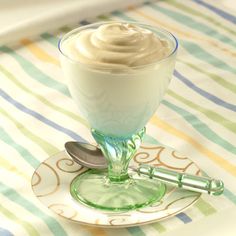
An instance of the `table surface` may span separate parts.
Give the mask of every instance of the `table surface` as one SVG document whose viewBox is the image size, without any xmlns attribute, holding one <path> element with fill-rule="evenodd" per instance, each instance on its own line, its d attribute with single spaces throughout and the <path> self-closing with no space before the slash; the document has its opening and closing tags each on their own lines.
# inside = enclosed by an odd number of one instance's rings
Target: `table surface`
<svg viewBox="0 0 236 236">
<path fill-rule="evenodd" d="M 193 0 L 189 1 L 167 0 L 143 5 L 82 21 L 80 25 L 102 20 L 134 20 L 163 27 L 175 34 L 179 40 L 180 46 L 174 75 L 166 95 L 156 113 L 147 125 L 147 134 L 144 141 L 155 143 L 160 143 L 172 147 L 190 158 L 199 165 L 202 170 L 212 177 L 222 179 L 225 184 L 225 190 L 223 195 L 218 197 L 203 195 L 197 203 L 186 211 L 166 220 L 143 226 L 137 227 L 117 229 L 106 229 L 84 226 L 66 221 L 54 215 L 39 202 L 32 192 L 30 182 L 33 172 L 40 163 L 51 155 L 63 149 L 65 142 L 72 139 L 93 141 L 89 129 L 79 113 L 69 94 L 59 63 L 57 45 L 59 37 L 79 24 L 63 27 L 52 32 L 46 32 L 34 38 L 29 38 L 19 41 L 13 45 L 5 45 L 0 47 L 0 148 L 0 235 L 28 235 L 32 236 L 43 235 L 54 235 L 58 236 L 73 235 L 135 235 L 139 236 L 170 235 L 236 235 L 236 155 L 236 83 L 235 78 L 236 70 L 235 66 L 236 60 L 236 19 L 235 12 L 227 5 L 229 1 L 212 1 Z"/>
</svg>

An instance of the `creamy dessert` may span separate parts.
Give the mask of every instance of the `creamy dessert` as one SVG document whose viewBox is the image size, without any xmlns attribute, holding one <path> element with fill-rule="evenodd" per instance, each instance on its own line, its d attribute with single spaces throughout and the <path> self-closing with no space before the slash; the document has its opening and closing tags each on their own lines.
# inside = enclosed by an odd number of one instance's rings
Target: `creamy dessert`
<svg viewBox="0 0 236 236">
<path fill-rule="evenodd" d="M 132 24 L 124 23 L 110 23 L 108 24 L 102 25 L 96 29 L 86 29 L 74 35 L 63 44 L 64 52 L 72 59 L 93 67 L 99 69 L 106 69 L 120 72 L 130 67 L 134 67 L 149 64 L 161 59 L 169 55 L 171 48 L 167 41 L 158 37 L 151 31 Z"/>
<path fill-rule="evenodd" d="M 60 43 L 60 49 L 62 53 L 61 60 L 63 69 L 67 78 L 68 78 L 70 91 L 84 117 L 90 123 L 91 127 L 106 135 L 121 136 L 129 136 L 142 129 L 156 110 L 170 81 L 174 66 L 175 56 L 169 57 L 176 52 L 177 45 L 172 35 L 165 31 L 161 31 L 155 32 L 154 28 L 140 24 L 116 22 L 93 24 L 93 27 L 83 27 L 73 31 Z"/>
</svg>

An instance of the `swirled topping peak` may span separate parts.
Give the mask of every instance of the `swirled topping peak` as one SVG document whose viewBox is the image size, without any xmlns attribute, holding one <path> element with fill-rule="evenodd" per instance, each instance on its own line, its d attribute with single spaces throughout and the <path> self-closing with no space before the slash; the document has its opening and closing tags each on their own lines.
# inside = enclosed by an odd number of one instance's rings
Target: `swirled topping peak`
<svg viewBox="0 0 236 236">
<path fill-rule="evenodd" d="M 162 59 L 166 57 L 170 54 L 170 46 L 168 42 L 158 37 L 152 31 L 138 26 L 134 24 L 117 22 L 113 22 L 111 23 L 107 23 L 102 25 L 96 29 L 85 29 L 67 39 L 63 44 L 63 49 L 68 57 L 79 62 L 98 68 L 117 69 L 122 69 L 139 66 L 146 65 Z"/>
</svg>

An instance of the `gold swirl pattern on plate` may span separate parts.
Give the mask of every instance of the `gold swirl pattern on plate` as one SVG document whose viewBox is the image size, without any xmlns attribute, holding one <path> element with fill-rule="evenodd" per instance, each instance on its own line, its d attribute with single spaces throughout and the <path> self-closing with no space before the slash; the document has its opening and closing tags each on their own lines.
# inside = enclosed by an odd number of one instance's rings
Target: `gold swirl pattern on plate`
<svg viewBox="0 0 236 236">
<path fill-rule="evenodd" d="M 199 168 L 195 174 L 197 175 L 201 175 L 201 170 Z"/>
<path fill-rule="evenodd" d="M 50 192 L 42 194 L 37 194 L 37 197 L 44 197 L 54 193 L 59 189 L 60 183 L 60 179 L 58 174 L 54 168 L 48 164 L 44 162 L 43 161 L 42 165 L 48 167 L 55 176 L 56 180 L 56 184 L 53 186 L 53 190 L 50 191 Z"/>
<path fill-rule="evenodd" d="M 161 201 L 151 204 L 151 205 L 144 208 L 137 209 L 136 211 L 143 213 L 150 213 L 154 212 L 153 213 L 157 211 L 157 207 L 158 209 L 163 203 L 163 199 L 159 200 Z"/>
<path fill-rule="evenodd" d="M 83 166 L 80 165 L 75 162 L 71 159 L 67 158 L 61 158 L 63 159 L 59 159 L 56 163 L 57 168 L 62 171 L 65 172 L 70 173 L 74 173 L 79 171 L 83 169 Z"/>
<path fill-rule="evenodd" d="M 68 219 L 74 219 L 78 214 L 78 212 L 76 210 L 65 204 L 57 203 L 56 203 L 49 205 L 48 208 L 55 212 L 57 214 Z"/>
<path fill-rule="evenodd" d="M 34 187 L 37 185 L 41 182 L 41 176 L 36 172 L 38 171 L 35 171 L 32 179 L 31 186 Z"/>
<path fill-rule="evenodd" d="M 109 219 L 109 224 L 113 226 L 114 225 L 122 225 L 122 223 L 126 222 L 129 217 L 130 219 L 131 215 L 129 214 L 122 214 L 118 215 L 113 215 L 111 216 L 115 218 L 112 219 Z"/>
<path fill-rule="evenodd" d="M 137 209 L 136 211 L 140 212 L 141 213 L 153 213 L 157 212 L 157 209 L 159 212 L 158 208 L 163 204 L 163 200 L 160 201 L 149 206 L 144 208 Z"/>
<path fill-rule="evenodd" d="M 165 202 L 166 201 L 161 201 L 159 205 L 152 205 L 148 207 L 142 209 L 138 209 L 137 211 L 143 213 L 148 213 L 146 214 L 159 212 L 161 211 L 165 212 L 167 210 L 174 204 L 177 202 L 184 200 L 184 199 L 193 198 L 193 201 L 188 205 L 190 205 L 194 202 L 199 198 L 201 194 L 197 193 L 199 194 L 183 196 L 179 198 L 173 200 L 166 205 L 164 204 Z M 170 213 L 166 212 L 166 216 L 170 215 Z M 164 208 L 160 208 L 161 205 L 165 205 L 162 207 Z M 179 212 L 181 212 L 180 210 Z"/>
<path fill-rule="evenodd" d="M 186 157 L 182 157 L 178 155 L 177 155 L 175 150 L 174 149 L 171 153 L 174 158 L 182 160 L 186 160 L 189 159 L 185 156 Z"/>
<path fill-rule="evenodd" d="M 136 153 L 134 157 L 133 158 L 134 161 L 139 164 L 145 164 L 154 162 L 154 161 L 159 159 L 161 154 L 165 148 L 161 146 L 154 147 L 150 147 L 146 148 L 147 147 L 142 146 L 143 149 L 153 149 L 157 150 L 157 153 L 154 155 L 150 155 L 150 153 L 146 152 L 140 152 Z"/>
<path fill-rule="evenodd" d="M 140 151 L 137 153 L 136 154 L 133 159 L 136 163 L 141 164 L 150 164 L 150 163 L 155 166 L 160 166 L 165 167 L 169 169 L 178 170 L 184 172 L 194 163 L 191 161 L 186 165 L 182 167 L 175 167 L 171 165 L 168 164 L 162 160 L 162 155 L 166 149 L 165 147 L 161 146 L 141 146 L 142 149 L 146 149 L 148 151 Z M 170 152 L 175 159 L 184 160 L 188 160 L 188 158 L 186 157 L 181 157 L 176 155 L 175 151 Z M 154 150 L 158 151 L 154 153 L 153 152 L 149 152 L 149 150 Z"/>
<path fill-rule="evenodd" d="M 169 186 L 163 199 L 159 202 L 141 209 L 129 212 L 101 212 L 93 211 L 92 216 L 90 208 L 85 208 L 83 204 L 77 203 L 75 208 L 75 203 L 72 199 L 69 190 L 71 181 L 78 175 L 87 170 L 87 168 L 83 168 L 77 165 L 70 160 L 64 150 L 63 151 L 49 158 L 38 167 L 32 178 L 32 188 L 35 194 L 43 204 L 55 213 L 60 216 L 71 221 L 90 226 L 115 228 L 128 227 L 151 223 L 173 216 L 183 211 L 194 203 L 200 198 L 201 194 L 193 195 L 193 192 L 187 191 L 180 191 L 174 187 Z M 169 168 L 178 167 L 185 170 L 189 167 L 187 171 L 191 174 L 201 174 L 199 167 L 189 159 L 183 155 L 173 152 L 173 149 L 156 145 L 150 145 L 142 146 L 136 155 L 135 160 L 132 158 L 133 164 L 145 163 L 146 162 L 152 160 L 151 165 L 163 165 Z M 40 194 L 46 192 L 46 194 Z"/>
<path fill-rule="evenodd" d="M 163 161 L 161 159 L 161 155 L 157 155 L 157 157 L 156 157 L 158 161 L 160 166 L 163 166 L 168 168 L 169 169 L 178 170 L 184 172 L 185 172 L 187 168 L 193 164 L 193 163 L 192 161 L 185 166 L 183 167 L 176 167 L 169 165 Z M 156 166 L 156 164 L 153 165 Z"/>
<path fill-rule="evenodd" d="M 165 206 L 166 207 L 160 210 L 162 211 L 163 210 L 167 210 L 169 207 L 175 203 L 184 199 L 191 198 L 193 198 L 201 194 L 194 194 L 196 195 L 192 195 L 184 196 L 171 202 Z"/>
<path fill-rule="evenodd" d="M 163 146 L 146 146 L 142 144 L 141 144 L 140 148 L 149 150 L 153 150 L 160 149 L 164 150 L 166 148 Z"/>
</svg>

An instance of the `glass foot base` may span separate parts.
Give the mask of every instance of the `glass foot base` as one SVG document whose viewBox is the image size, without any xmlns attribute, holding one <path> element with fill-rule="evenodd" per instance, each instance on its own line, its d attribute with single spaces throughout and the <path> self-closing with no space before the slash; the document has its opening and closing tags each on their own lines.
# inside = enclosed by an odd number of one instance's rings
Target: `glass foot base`
<svg viewBox="0 0 236 236">
<path fill-rule="evenodd" d="M 78 176 L 72 181 L 70 189 L 71 194 L 73 198 L 91 207 L 92 207 L 104 210 L 119 211 L 137 209 L 148 205 L 158 201 L 164 196 L 166 189 L 165 185 L 157 180 L 154 180 L 147 177 L 140 176 L 135 172 L 129 172 L 130 178 L 121 183 L 116 183 L 110 182 L 107 176 L 107 171 L 89 170 L 84 173 Z"/>
</svg>

